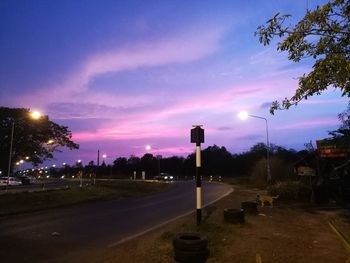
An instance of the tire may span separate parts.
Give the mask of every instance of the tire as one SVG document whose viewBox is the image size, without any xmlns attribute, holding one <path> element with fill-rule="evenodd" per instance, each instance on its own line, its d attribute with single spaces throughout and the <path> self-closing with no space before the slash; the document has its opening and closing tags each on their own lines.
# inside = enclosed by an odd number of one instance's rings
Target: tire
<svg viewBox="0 0 350 263">
<path fill-rule="evenodd" d="M 204 263 L 208 258 L 210 253 L 208 249 L 206 247 L 205 249 L 194 251 L 186 251 L 175 249 L 174 248 L 175 259 L 177 262 L 184 263 Z"/>
<path fill-rule="evenodd" d="M 246 213 L 253 214 L 257 214 L 258 212 L 258 203 L 254 201 L 246 201 L 241 203 L 241 207 L 244 211 Z"/>
<path fill-rule="evenodd" d="M 243 209 L 224 209 L 224 221 L 227 222 L 235 224 L 243 224 L 245 220 L 244 218 L 245 214 Z"/>
<path fill-rule="evenodd" d="M 174 239 L 173 240 L 173 245 L 174 249 L 176 249 L 184 251 L 197 251 L 202 250 L 207 248 L 208 242 L 207 238 L 204 236 L 197 233 L 181 233 L 177 235 L 176 235 Z"/>
</svg>

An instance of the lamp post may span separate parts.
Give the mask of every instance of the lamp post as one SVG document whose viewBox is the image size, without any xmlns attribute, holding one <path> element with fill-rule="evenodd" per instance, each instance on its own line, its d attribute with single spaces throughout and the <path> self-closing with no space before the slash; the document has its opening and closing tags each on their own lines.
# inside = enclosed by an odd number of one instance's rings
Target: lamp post
<svg viewBox="0 0 350 263">
<path fill-rule="evenodd" d="M 9 155 L 8 170 L 8 178 L 6 187 L 6 191 L 7 193 L 9 182 L 12 161 L 13 143 L 14 132 L 15 124 L 15 119 L 13 118 L 10 119 L 12 120 L 11 127 L 10 145 Z M 36 120 L 40 118 L 41 118 L 42 114 L 41 113 L 37 111 L 32 111 L 34 112 L 30 112 L 30 116 L 31 118 Z"/>
<path fill-rule="evenodd" d="M 240 113 L 239 111 L 238 117 L 243 120 L 245 120 L 249 117 L 251 117 L 261 119 L 265 121 L 266 129 L 266 137 L 267 155 L 267 181 L 270 182 L 272 178 L 271 179 L 270 161 L 269 153 L 270 149 L 269 139 L 268 126 L 268 122 L 266 118 L 259 116 L 248 114 L 249 113 L 245 111 L 241 111 Z"/>
<path fill-rule="evenodd" d="M 80 186 L 81 189 L 83 185 L 82 181 L 83 173 L 83 172 L 82 170 L 78 170 L 78 174 L 77 175 L 80 182 L 79 186 Z M 78 169 L 82 168 L 82 161 L 83 160 L 79 159 L 76 164 L 77 164 Z"/>
</svg>

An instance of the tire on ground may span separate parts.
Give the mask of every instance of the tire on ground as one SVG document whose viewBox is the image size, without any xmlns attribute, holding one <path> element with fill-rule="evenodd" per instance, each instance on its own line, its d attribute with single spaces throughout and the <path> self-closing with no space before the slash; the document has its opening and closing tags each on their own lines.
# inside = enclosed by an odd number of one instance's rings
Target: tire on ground
<svg viewBox="0 0 350 263">
<path fill-rule="evenodd" d="M 173 242 L 174 249 L 176 249 L 184 251 L 196 251 L 206 249 L 208 244 L 208 241 L 206 237 L 197 233 L 180 233 L 174 237 Z"/>
<path fill-rule="evenodd" d="M 243 224 L 245 220 L 244 218 L 245 214 L 243 209 L 224 209 L 224 221 L 227 222 L 237 224 Z"/>
</svg>

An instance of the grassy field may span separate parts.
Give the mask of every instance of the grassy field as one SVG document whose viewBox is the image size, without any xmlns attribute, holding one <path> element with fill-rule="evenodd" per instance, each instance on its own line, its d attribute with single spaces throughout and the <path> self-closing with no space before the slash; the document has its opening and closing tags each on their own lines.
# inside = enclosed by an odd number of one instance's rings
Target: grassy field
<svg viewBox="0 0 350 263">
<path fill-rule="evenodd" d="M 75 204 L 85 202 L 99 200 L 106 200 L 117 199 L 134 196 L 138 196 L 165 190 L 171 185 L 162 183 L 133 181 L 102 181 L 104 182 L 99 182 L 95 185 L 81 188 L 72 188 L 61 190 L 54 190 L 38 192 L 28 192 L 9 194 L 4 194 L 0 196 L 0 216 L 18 213 L 34 211 L 57 207 Z"/>
</svg>

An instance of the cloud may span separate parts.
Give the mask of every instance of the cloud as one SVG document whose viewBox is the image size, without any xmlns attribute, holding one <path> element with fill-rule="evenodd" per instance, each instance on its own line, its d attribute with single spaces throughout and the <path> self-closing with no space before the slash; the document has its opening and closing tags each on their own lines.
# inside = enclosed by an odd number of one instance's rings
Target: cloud
<svg viewBox="0 0 350 263">
<path fill-rule="evenodd" d="M 247 135 L 236 137 L 236 140 L 244 140 L 251 141 L 255 141 L 262 138 L 263 136 L 264 135 L 253 134 L 249 134 L 251 135 Z"/>
<path fill-rule="evenodd" d="M 202 31 L 202 34 L 193 34 L 193 32 L 188 32 L 165 39 L 161 39 L 150 42 L 139 43 L 117 48 L 113 50 L 109 50 L 90 55 L 82 62 L 80 67 L 73 72 L 61 83 L 37 90 L 34 94 L 28 94 L 20 97 L 19 101 L 25 101 L 26 105 L 30 101 L 44 106 L 48 103 L 57 101 L 66 102 L 81 100 L 81 96 L 85 97 L 89 92 L 89 83 L 95 79 L 104 75 L 114 73 L 142 68 L 161 66 L 177 63 L 187 63 L 199 60 L 213 54 L 219 49 L 222 38 L 227 30 L 226 28 L 220 26 L 211 28 L 209 27 Z M 129 97 L 128 101 L 132 100 Z"/>
<path fill-rule="evenodd" d="M 266 103 L 262 103 L 259 108 L 262 109 L 267 109 L 271 107 L 271 102 L 264 102 Z"/>
<path fill-rule="evenodd" d="M 275 128 L 276 130 L 295 129 L 309 129 L 334 125 L 340 124 L 339 123 L 339 121 L 335 118 L 321 118 L 317 119 L 311 119 L 289 124 Z"/>
<path fill-rule="evenodd" d="M 50 115 L 65 122 L 72 123 L 79 120 L 87 128 L 90 119 L 91 126 L 84 131 L 79 126 L 74 132 L 74 139 L 78 141 L 93 141 L 98 139 L 128 140 L 152 138 L 175 138 L 188 133 L 188 127 L 196 121 L 207 123 L 209 114 L 231 114 L 241 107 L 236 102 L 244 101 L 245 99 L 253 97 L 261 98 L 269 84 L 260 81 L 259 83 L 249 83 L 245 85 L 231 86 L 225 86 L 220 88 L 208 90 L 195 95 L 191 95 L 185 96 L 181 94 L 174 95 L 169 95 L 169 99 L 161 94 L 157 94 L 140 103 L 120 106 L 109 106 L 109 104 L 119 104 L 119 97 L 109 94 L 93 96 L 96 101 L 104 102 L 104 105 L 95 103 L 75 103 L 71 102 L 57 103 L 53 103 L 49 105 L 49 109 Z M 208 132 L 222 131 L 231 128 L 227 127 L 221 127 L 212 131 L 207 129 Z M 199 116 L 207 116 L 205 120 L 200 119 Z"/>
<path fill-rule="evenodd" d="M 233 128 L 229 126 L 220 126 L 222 127 L 218 127 L 217 130 L 220 131 L 228 131 L 233 130 Z"/>
<path fill-rule="evenodd" d="M 307 100 L 305 100 L 301 103 L 305 104 L 309 104 L 314 105 L 312 104 L 319 105 L 330 104 L 330 105 L 334 104 L 345 105 L 349 102 L 349 99 L 344 97 L 345 98 L 333 99 L 318 99 L 314 98 Z M 332 93 L 330 92 L 324 92 L 327 93 Z M 341 94 L 338 95 L 341 96 Z"/>
</svg>

